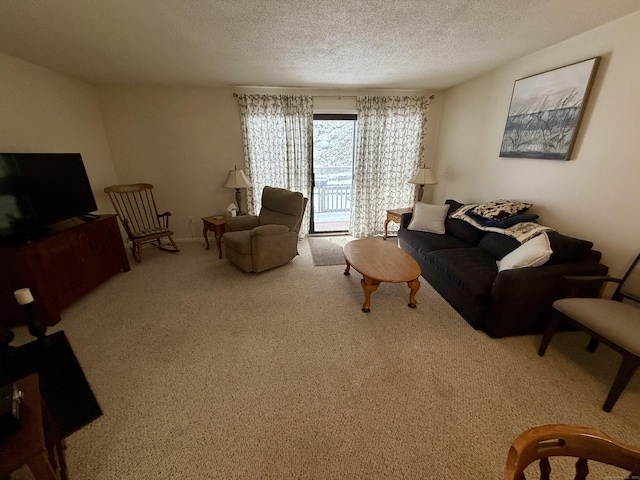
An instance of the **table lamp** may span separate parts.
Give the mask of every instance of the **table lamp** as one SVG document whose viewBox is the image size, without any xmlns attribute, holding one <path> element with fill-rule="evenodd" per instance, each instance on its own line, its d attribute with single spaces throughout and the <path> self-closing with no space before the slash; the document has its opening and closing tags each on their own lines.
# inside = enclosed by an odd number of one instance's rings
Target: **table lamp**
<svg viewBox="0 0 640 480">
<path fill-rule="evenodd" d="M 418 171 L 414 175 L 409 181 L 408 183 L 419 185 L 418 195 L 417 200 L 421 201 L 423 194 L 423 189 L 424 185 L 428 185 L 437 184 L 437 182 L 431 170 L 431 169 L 425 167 L 423 163 L 418 167 Z"/>
<path fill-rule="evenodd" d="M 14 296 L 18 304 L 26 310 L 28 317 L 28 329 L 30 333 L 38 339 L 44 337 L 46 333 L 47 326 L 40 323 L 38 321 L 35 317 L 33 310 L 34 297 L 29 288 L 21 288 L 13 292 Z"/>
<path fill-rule="evenodd" d="M 235 198 L 236 196 L 236 204 L 241 211 L 241 196 L 240 189 L 250 187 L 252 186 L 250 180 L 246 175 L 243 170 L 238 170 L 234 165 L 234 170 L 230 170 L 226 181 L 224 187 L 228 188 L 232 188 L 236 189 Z"/>
</svg>

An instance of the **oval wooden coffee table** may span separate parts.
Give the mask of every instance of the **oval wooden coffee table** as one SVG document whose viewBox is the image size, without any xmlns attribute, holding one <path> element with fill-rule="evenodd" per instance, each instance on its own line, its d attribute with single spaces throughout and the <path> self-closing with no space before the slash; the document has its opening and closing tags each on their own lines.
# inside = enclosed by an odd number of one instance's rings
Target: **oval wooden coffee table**
<svg viewBox="0 0 640 480">
<path fill-rule="evenodd" d="M 350 275 L 350 268 L 352 267 L 363 275 L 361 282 L 365 297 L 362 312 L 370 312 L 370 297 L 372 292 L 376 290 L 381 282 L 402 283 L 407 282 L 410 289 L 409 302 L 408 306 L 412 308 L 416 307 L 415 295 L 420 287 L 419 277 L 421 273 L 420 267 L 411 256 L 396 246 L 385 242 L 379 238 L 367 238 L 348 242 L 344 247 L 344 253 L 346 264 L 344 275 Z"/>
</svg>

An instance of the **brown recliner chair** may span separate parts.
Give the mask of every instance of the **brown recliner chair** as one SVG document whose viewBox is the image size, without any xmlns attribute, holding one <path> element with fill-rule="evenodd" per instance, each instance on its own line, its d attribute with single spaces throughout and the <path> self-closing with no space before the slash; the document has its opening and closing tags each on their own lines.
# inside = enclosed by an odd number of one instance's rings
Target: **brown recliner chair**
<svg viewBox="0 0 640 480">
<path fill-rule="evenodd" d="M 307 200 L 301 193 L 267 186 L 263 188 L 262 199 L 262 206 L 259 216 L 248 215 L 228 218 L 226 224 L 226 230 L 222 239 L 226 258 L 247 272 L 260 272 L 287 263 L 297 255 L 298 236 Z"/>
</svg>

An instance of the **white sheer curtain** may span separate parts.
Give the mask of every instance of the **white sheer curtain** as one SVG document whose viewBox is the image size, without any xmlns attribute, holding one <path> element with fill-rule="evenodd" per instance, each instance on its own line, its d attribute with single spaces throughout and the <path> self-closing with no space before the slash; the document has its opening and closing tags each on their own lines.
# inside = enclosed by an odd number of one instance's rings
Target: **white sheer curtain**
<svg viewBox="0 0 640 480">
<path fill-rule="evenodd" d="M 414 185 L 408 183 L 421 161 L 423 150 L 423 142 L 426 130 L 429 97 L 389 97 L 363 96 L 357 97 L 358 119 L 357 150 L 354 169 L 353 198 L 350 225 L 350 234 L 356 237 L 366 237 L 382 233 L 384 220 L 388 209 L 412 206 L 414 202 L 416 189 Z"/>
<path fill-rule="evenodd" d="M 261 195 L 264 186 L 278 187 L 300 192 L 310 201 L 312 192 L 312 180 L 311 169 L 313 126 L 313 96 L 273 95 L 237 95 L 240 111 L 243 136 L 245 161 L 244 168 L 252 183 L 252 188 L 247 188 L 248 213 L 257 213 L 261 205 Z M 300 235 L 307 235 L 309 228 L 310 202 L 307 206 L 300 231 Z"/>
</svg>

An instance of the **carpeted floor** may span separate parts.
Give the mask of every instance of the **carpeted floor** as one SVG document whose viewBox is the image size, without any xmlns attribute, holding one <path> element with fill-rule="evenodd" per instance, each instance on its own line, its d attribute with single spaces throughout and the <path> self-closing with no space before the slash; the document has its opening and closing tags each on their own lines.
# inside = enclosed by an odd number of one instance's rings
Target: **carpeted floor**
<svg viewBox="0 0 640 480">
<path fill-rule="evenodd" d="M 425 281 L 417 295 L 418 308 L 407 308 L 408 287 L 404 284 L 382 284 L 372 296 L 371 314 L 360 312 L 363 298 L 359 275 L 343 276 L 343 265 L 314 268 L 307 240 L 300 242 L 300 255 L 287 265 L 259 274 L 247 274 L 197 243 L 182 243 L 179 255 L 150 250 L 142 264 L 132 263 L 132 271 L 118 275 L 63 312 L 63 321 L 51 331 L 64 329 L 104 414 L 68 438 L 67 457 L 71 479 L 94 480 L 220 479 L 243 478 L 350 479 L 363 478 L 416 479 L 501 478 L 510 442 L 526 428 L 547 423 L 573 423 L 598 428 L 627 443 L 640 445 L 640 375 L 636 375 L 610 414 L 600 410 L 619 363 L 619 357 L 604 346 L 592 355 L 584 350 L 588 339 L 580 332 L 558 333 L 543 359 L 536 354 L 540 336 L 494 339 L 472 329 Z M 605 477 L 593 466 L 590 478 Z M 23 470 L 13 478 L 29 478 Z"/>
<path fill-rule="evenodd" d="M 314 266 L 345 265 L 345 260 L 343 250 L 344 245 L 355 238 L 351 236 L 335 236 L 331 237 L 312 237 L 307 239 Z M 388 237 L 385 242 L 397 245 L 397 237 Z"/>
<path fill-rule="evenodd" d="M 308 241 L 310 252 L 315 266 L 345 265 L 345 261 L 343 251 L 344 244 L 349 240 L 345 237 L 333 237 L 331 238 L 309 238 Z"/>
</svg>

